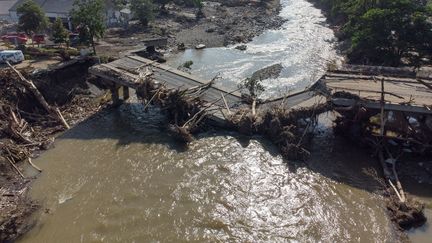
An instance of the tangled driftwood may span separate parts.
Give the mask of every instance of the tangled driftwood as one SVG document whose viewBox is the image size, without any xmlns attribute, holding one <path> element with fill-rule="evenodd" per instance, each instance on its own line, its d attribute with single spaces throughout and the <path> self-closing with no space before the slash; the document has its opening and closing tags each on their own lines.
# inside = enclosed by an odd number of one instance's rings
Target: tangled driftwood
<svg viewBox="0 0 432 243">
<path fill-rule="evenodd" d="M 274 144 L 278 146 L 283 156 L 288 159 L 299 160 L 305 160 L 310 154 L 306 148 L 310 140 L 313 129 L 317 122 L 317 116 L 322 113 L 328 110 L 328 106 L 326 103 L 309 108 L 295 109 L 287 109 L 282 106 L 274 107 L 260 112 L 256 115 L 249 109 L 240 110 L 233 114 L 229 119 L 233 126 L 236 127 L 239 132 L 247 135 L 258 134 L 263 135 L 271 140 Z"/>
<path fill-rule="evenodd" d="M 401 111 L 385 111 L 384 106 L 385 102 L 384 97 L 385 92 L 382 86 L 381 99 L 381 109 L 368 109 L 356 106 L 349 107 L 335 108 L 342 115 L 335 120 L 335 132 L 355 141 L 361 142 L 374 150 L 373 155 L 377 157 L 382 167 L 385 180 L 387 184 L 388 192 L 388 203 L 387 207 L 390 213 L 392 219 L 401 229 L 408 229 L 412 227 L 417 227 L 425 223 L 426 219 L 423 213 L 424 205 L 407 196 L 399 179 L 396 167 L 398 161 L 405 152 L 422 155 L 430 154 L 432 151 L 432 130 L 428 125 L 428 116 L 424 114 L 407 114 Z M 360 97 L 350 93 L 344 92 L 337 92 L 332 96 L 335 98 L 347 98 L 360 101 Z M 415 124 L 409 120 L 415 120 Z"/>
<path fill-rule="evenodd" d="M 212 109 L 212 104 L 205 103 L 200 98 L 201 94 L 206 91 L 207 88 L 211 86 L 213 80 L 207 84 L 182 90 L 178 89 L 170 89 L 163 84 L 155 82 L 150 71 L 140 73 L 140 85 L 137 90 L 137 96 L 146 104 L 144 108 L 146 110 L 149 104 L 160 107 L 167 115 L 169 123 L 168 130 L 173 136 L 179 140 L 187 143 L 193 140 L 192 134 L 198 130 L 200 122 L 206 117 L 208 111 Z"/>
<path fill-rule="evenodd" d="M 52 114 L 63 124 L 66 129 L 70 128 L 68 124 L 63 117 L 62 113 L 60 111 L 57 107 L 50 106 L 38 89 L 32 81 L 27 79 L 16 69 L 8 62 L 6 61 L 7 65 L 18 75 L 20 83 L 27 89 L 32 92 L 36 99 L 42 106 L 47 112 Z"/>
</svg>

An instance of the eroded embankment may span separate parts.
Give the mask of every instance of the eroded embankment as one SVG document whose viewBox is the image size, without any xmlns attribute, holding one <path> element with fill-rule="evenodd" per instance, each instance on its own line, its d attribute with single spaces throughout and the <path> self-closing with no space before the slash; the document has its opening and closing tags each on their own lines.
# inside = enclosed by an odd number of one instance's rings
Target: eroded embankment
<svg viewBox="0 0 432 243">
<path fill-rule="evenodd" d="M 33 166 L 31 159 L 37 156 L 39 152 L 50 148 L 55 136 L 64 130 L 64 124 L 54 115 L 45 109 L 28 86 L 12 68 L 5 67 L 0 70 L 0 120 L 0 182 L 1 186 L 0 209 L 0 242 L 12 241 L 29 229 L 28 217 L 38 205 L 27 197 L 28 186 L 32 179 L 25 176 L 21 168 L 22 163 L 28 163 Z M 104 103 L 104 99 L 95 99 L 103 96 L 104 92 L 96 86 L 98 80 L 92 80 L 87 74 L 87 68 L 96 62 L 91 59 L 82 59 L 67 63 L 52 70 L 20 70 L 26 80 L 30 80 L 40 92 L 51 107 L 58 107 L 66 122 L 70 125 L 74 125 L 100 109 Z"/>
</svg>

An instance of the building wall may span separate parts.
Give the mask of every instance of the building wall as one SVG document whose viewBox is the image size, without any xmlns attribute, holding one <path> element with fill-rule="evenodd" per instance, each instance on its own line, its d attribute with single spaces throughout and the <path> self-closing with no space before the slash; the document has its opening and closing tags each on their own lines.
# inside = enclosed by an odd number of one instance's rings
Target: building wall
<svg viewBox="0 0 432 243">
<path fill-rule="evenodd" d="M 9 14 L 11 21 L 16 22 L 18 22 L 18 16 L 16 11 L 9 11 Z"/>
<path fill-rule="evenodd" d="M 12 20 L 10 16 L 11 15 L 0 15 L 0 20 L 2 20 L 6 21 L 11 22 Z"/>
<path fill-rule="evenodd" d="M 109 26 L 114 26 L 120 24 L 121 22 L 119 17 L 121 15 L 119 11 L 111 10 L 113 9 L 108 9 L 106 12 L 106 25 Z M 65 23 L 70 23 L 69 13 L 52 13 L 48 12 L 44 14 L 49 18 L 54 18 L 54 19 L 58 17 L 62 19 Z M 19 18 L 16 11 L 9 11 L 8 21 L 17 22 L 18 22 Z M 1 15 L 0 18 L 1 20 Z"/>
</svg>

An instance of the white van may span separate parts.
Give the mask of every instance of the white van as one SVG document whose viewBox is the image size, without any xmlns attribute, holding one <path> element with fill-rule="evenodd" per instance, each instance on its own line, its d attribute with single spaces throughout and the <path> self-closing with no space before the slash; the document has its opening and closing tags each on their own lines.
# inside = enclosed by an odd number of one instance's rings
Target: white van
<svg viewBox="0 0 432 243">
<path fill-rule="evenodd" d="M 4 63 L 7 61 L 9 61 L 11 63 L 19 63 L 25 60 L 24 56 L 21 50 L 3 50 L 5 51 L 0 51 L 0 63 Z"/>
</svg>

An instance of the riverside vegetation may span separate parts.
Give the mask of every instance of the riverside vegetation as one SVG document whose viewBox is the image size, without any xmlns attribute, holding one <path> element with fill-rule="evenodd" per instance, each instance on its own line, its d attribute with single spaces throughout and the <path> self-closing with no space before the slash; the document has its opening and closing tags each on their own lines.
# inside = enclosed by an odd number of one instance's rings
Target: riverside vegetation
<svg viewBox="0 0 432 243">
<path fill-rule="evenodd" d="M 334 24 L 339 26 L 339 34 L 341 39 L 347 41 L 347 55 L 351 63 L 391 66 L 397 66 L 405 64 L 409 65 L 418 66 L 425 64 L 430 63 L 432 52 L 432 24 L 431 20 L 432 14 L 432 1 L 428 0 L 312 0 L 318 5 L 326 11 L 328 19 Z"/>
</svg>

